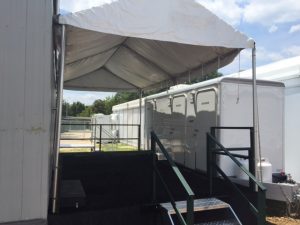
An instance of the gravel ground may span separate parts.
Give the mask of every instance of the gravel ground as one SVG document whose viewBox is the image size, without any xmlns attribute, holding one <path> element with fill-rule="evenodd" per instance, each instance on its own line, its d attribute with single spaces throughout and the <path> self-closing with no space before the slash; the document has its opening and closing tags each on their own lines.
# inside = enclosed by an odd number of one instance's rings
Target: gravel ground
<svg viewBox="0 0 300 225">
<path fill-rule="evenodd" d="M 300 225 L 300 219 L 296 219 L 288 217 L 279 217 L 274 216 L 270 217 L 267 217 L 267 225 Z"/>
</svg>

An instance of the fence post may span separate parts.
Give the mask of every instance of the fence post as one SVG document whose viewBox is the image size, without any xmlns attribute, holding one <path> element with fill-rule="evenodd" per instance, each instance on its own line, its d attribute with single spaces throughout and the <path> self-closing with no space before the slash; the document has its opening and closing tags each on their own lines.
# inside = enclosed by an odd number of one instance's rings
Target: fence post
<svg viewBox="0 0 300 225">
<path fill-rule="evenodd" d="M 260 190 L 259 188 L 258 193 L 258 201 L 257 199 L 258 203 L 257 205 L 258 207 L 258 213 L 259 213 L 257 217 L 258 221 L 258 225 L 265 225 L 266 211 L 266 202 L 265 204 L 266 198 L 266 191 L 264 190 Z"/>
<path fill-rule="evenodd" d="M 255 159 L 255 151 L 254 146 L 255 146 L 254 129 L 252 128 L 250 128 L 250 148 L 248 153 L 249 157 L 249 172 L 253 174 L 256 177 Z M 249 178 L 249 185 L 251 190 L 254 191 L 255 191 L 255 185 L 253 181 Z"/>
<path fill-rule="evenodd" d="M 156 155 L 156 143 L 155 141 L 153 132 L 151 130 L 151 150 L 153 154 L 153 203 L 156 203 L 156 196 L 157 198 L 156 193 L 156 160 L 157 162 Z"/>
<path fill-rule="evenodd" d="M 213 179 L 212 174 L 212 159 L 211 154 L 212 156 L 211 149 L 211 145 L 209 135 L 209 133 L 206 133 L 207 152 L 207 170 L 209 189 L 209 194 L 211 197 L 213 193 L 212 192 L 212 184 L 213 186 L 212 179 Z"/>
<path fill-rule="evenodd" d="M 101 151 L 102 145 L 101 147 L 102 137 L 102 124 L 98 124 L 100 125 L 99 132 L 99 151 Z"/>
<path fill-rule="evenodd" d="M 138 151 L 142 150 L 141 149 L 141 125 L 138 125 Z"/>
<path fill-rule="evenodd" d="M 193 196 L 188 196 L 187 203 L 187 225 L 194 225 L 194 201 Z"/>
</svg>

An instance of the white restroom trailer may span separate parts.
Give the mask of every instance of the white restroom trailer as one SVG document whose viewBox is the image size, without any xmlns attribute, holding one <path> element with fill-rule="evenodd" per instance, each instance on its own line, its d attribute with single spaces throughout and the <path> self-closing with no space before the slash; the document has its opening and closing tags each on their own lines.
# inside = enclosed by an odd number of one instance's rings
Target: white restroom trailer
<svg viewBox="0 0 300 225">
<path fill-rule="evenodd" d="M 92 123 L 91 130 L 91 134 L 92 138 L 96 140 L 98 143 L 100 140 L 100 130 L 101 132 L 101 139 L 105 139 L 100 141 L 103 143 L 106 143 L 111 142 L 114 137 L 113 134 L 113 128 L 111 124 L 112 123 L 110 115 L 105 115 L 101 113 L 97 113 L 99 114 L 94 114 L 91 118 L 91 125 Z M 101 129 L 100 127 L 101 125 Z"/>
<path fill-rule="evenodd" d="M 118 131 L 119 137 L 124 138 L 130 138 L 126 140 L 121 140 L 121 142 L 137 147 L 138 147 L 138 143 L 137 139 L 129 139 L 132 138 L 137 138 L 138 136 L 138 126 L 135 126 L 141 124 L 140 123 L 140 115 L 142 119 L 141 128 L 141 149 L 147 149 L 145 133 L 145 108 L 144 106 L 145 98 L 141 98 L 141 112 L 140 109 L 140 101 L 139 99 L 113 106 L 112 110 L 113 112 L 112 117 L 113 115 L 116 119 L 115 123 L 122 124 L 126 126 L 118 126 Z"/>
<path fill-rule="evenodd" d="M 285 100 L 284 109 L 284 147 L 285 172 L 292 175 L 293 179 L 300 183 L 300 171 L 299 166 L 300 150 L 299 146 L 300 122 L 300 56 L 297 56 L 269 64 L 263 66 L 257 67 L 257 78 L 260 79 L 272 81 L 278 81 L 284 83 L 285 87 L 284 96 Z M 251 70 L 247 70 L 237 74 L 232 74 L 227 76 L 234 77 L 251 78 Z"/>
<path fill-rule="evenodd" d="M 144 149 L 150 149 L 150 131 L 154 130 L 164 145 L 176 162 L 184 165 L 187 167 L 205 172 L 206 170 L 206 134 L 212 126 L 247 127 L 251 127 L 253 123 L 252 110 L 252 91 L 251 80 L 246 79 L 228 78 L 223 77 L 191 85 L 176 86 L 167 91 L 144 98 L 142 102 L 143 109 L 142 114 L 144 117 L 142 121 L 142 126 L 145 126 L 145 131 L 142 135 L 144 138 Z M 284 105 L 284 85 L 278 82 L 264 81 L 259 80 L 257 83 L 259 118 L 260 138 L 261 156 L 269 159 L 273 166 L 273 172 L 279 172 L 284 170 L 283 133 L 284 121 L 283 123 Z M 221 130 L 218 135 L 221 142 L 225 147 L 250 147 L 250 135 L 249 130 Z M 120 118 L 123 122 L 130 121 L 126 120 L 134 110 L 139 111 L 138 100 L 129 102 L 113 107 L 114 113 L 119 113 Z M 226 171 L 227 175 L 236 175 L 237 169 L 226 157 L 221 156 L 219 159 L 220 166 Z M 242 155 L 246 152 L 240 152 Z"/>
</svg>

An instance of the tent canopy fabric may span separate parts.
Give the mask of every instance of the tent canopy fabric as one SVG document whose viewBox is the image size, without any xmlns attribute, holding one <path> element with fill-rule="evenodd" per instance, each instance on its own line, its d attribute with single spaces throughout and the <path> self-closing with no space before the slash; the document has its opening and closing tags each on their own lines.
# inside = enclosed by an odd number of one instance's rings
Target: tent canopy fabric
<svg viewBox="0 0 300 225">
<path fill-rule="evenodd" d="M 107 0 L 98 6 L 86 10 L 59 16 L 59 24 L 66 24 L 66 44 L 64 78 L 64 88 L 76 90 L 119 91 L 129 91 L 139 89 L 147 90 L 171 85 L 200 77 L 226 65 L 231 62 L 241 49 L 254 48 L 254 41 L 227 24 L 194 0 Z"/>
</svg>

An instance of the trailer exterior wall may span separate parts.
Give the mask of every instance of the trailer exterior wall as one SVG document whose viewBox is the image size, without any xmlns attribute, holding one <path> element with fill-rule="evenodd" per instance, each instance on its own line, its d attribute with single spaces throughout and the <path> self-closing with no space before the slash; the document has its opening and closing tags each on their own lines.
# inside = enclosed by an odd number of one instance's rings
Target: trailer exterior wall
<svg viewBox="0 0 300 225">
<path fill-rule="evenodd" d="M 155 131 L 165 147 L 176 161 L 192 169 L 196 169 L 206 172 L 206 134 L 212 126 L 244 126 L 248 127 L 252 125 L 252 97 L 251 80 L 224 78 L 220 78 L 192 85 L 175 91 L 170 90 L 162 93 L 147 97 L 145 102 L 153 105 L 152 124 L 147 124 L 149 133 L 149 127 Z M 273 172 L 284 170 L 283 135 L 284 84 L 268 81 L 257 81 L 259 112 L 262 156 L 268 158 L 273 165 Z M 228 147 L 249 147 L 249 131 L 241 131 L 235 132 L 223 130 L 218 132 L 221 143 Z M 227 160 L 227 157 L 220 157 L 219 163 L 222 168 L 229 175 L 235 175 L 236 170 L 231 160 Z M 175 97 L 185 95 L 187 100 L 187 108 L 186 112 L 176 110 L 176 108 L 184 105 L 184 101 L 178 102 Z"/>
<path fill-rule="evenodd" d="M 272 163 L 273 172 L 280 172 L 284 170 L 284 153 L 283 149 L 284 141 L 284 133 L 283 135 L 284 125 L 283 121 L 284 113 L 284 86 L 272 86 L 266 82 L 264 85 L 257 84 L 258 104 L 259 114 L 258 118 L 259 124 L 261 157 L 266 158 Z M 220 111 L 219 126 L 241 126 L 248 127 L 252 125 L 252 95 L 251 97 L 252 89 L 250 84 L 236 82 L 234 83 L 222 82 L 220 89 Z M 221 143 L 226 147 L 250 147 L 249 130 L 233 130 L 229 131 L 223 130 L 220 134 Z M 221 156 L 221 165 L 228 175 L 235 175 L 238 169 L 227 156 Z M 237 154 L 246 154 L 242 151 Z M 257 155 L 255 159 L 259 159 L 259 155 Z"/>
<path fill-rule="evenodd" d="M 296 56 L 291 58 L 285 59 L 262 66 L 257 68 L 257 78 L 260 79 L 266 80 L 283 82 L 285 85 L 285 103 L 284 110 L 285 114 L 284 135 L 284 144 L 285 172 L 290 173 L 295 180 L 300 184 L 300 172 L 299 168 L 298 163 L 300 156 L 300 151 L 298 146 L 298 142 L 300 130 L 300 118 L 299 120 L 300 107 L 299 103 L 300 99 L 300 56 Z M 252 78 L 251 69 L 239 73 L 228 75 L 228 77 L 233 77 Z"/>
<path fill-rule="evenodd" d="M 300 117 L 299 119 L 300 111 L 300 65 L 299 68 L 299 76 L 292 79 L 282 80 L 285 84 L 286 87 L 285 92 L 285 163 L 285 171 L 292 174 L 293 179 L 300 183 L 300 171 L 299 167 L 300 151 L 299 145 L 300 123 Z"/>
<path fill-rule="evenodd" d="M 45 219 L 47 215 L 49 184 L 49 173 L 51 112 L 52 94 L 51 80 L 52 72 L 52 1 L 46 0 L 29 0 L 25 1 L 13 0 L 0 0 L 0 102 L 1 106 L 0 115 L 0 222 L 27 220 L 40 218 Z"/>
</svg>

